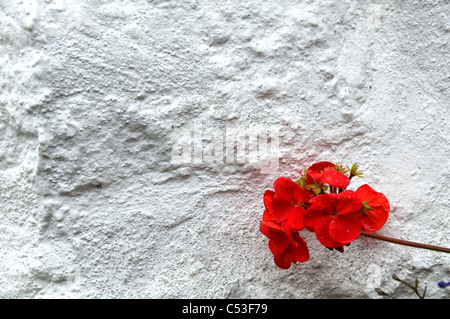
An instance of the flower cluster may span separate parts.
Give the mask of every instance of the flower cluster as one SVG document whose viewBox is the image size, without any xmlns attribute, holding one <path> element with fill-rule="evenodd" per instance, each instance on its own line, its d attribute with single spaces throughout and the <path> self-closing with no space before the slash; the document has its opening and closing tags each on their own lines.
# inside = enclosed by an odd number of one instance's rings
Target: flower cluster
<svg viewBox="0 0 450 319">
<path fill-rule="evenodd" d="M 309 257 L 309 251 L 306 243 L 298 232 L 305 228 L 314 233 L 321 244 L 330 249 L 336 249 L 343 252 L 343 247 L 354 241 L 362 231 L 369 233 L 375 232 L 382 227 L 388 218 L 390 207 L 388 200 L 382 193 L 376 191 L 366 184 L 362 185 L 355 191 L 346 189 L 354 176 L 362 177 L 357 165 L 345 168 L 330 162 L 318 162 L 305 169 L 300 178 L 295 181 L 282 176 L 274 181 L 274 190 L 267 190 L 264 194 L 264 203 L 265 209 L 259 230 L 269 239 L 269 248 L 274 256 L 274 261 L 277 266 L 284 269 L 289 269 L 292 263 L 308 261 Z"/>
</svg>

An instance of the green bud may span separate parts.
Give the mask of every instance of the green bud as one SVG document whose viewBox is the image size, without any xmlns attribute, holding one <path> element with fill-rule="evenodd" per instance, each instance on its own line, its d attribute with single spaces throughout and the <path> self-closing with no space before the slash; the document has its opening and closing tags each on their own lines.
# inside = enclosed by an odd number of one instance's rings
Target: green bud
<svg viewBox="0 0 450 319">
<path fill-rule="evenodd" d="M 346 174 L 349 170 L 347 165 L 347 169 L 341 165 L 336 164 L 335 169 L 336 170 L 339 172 L 344 173 L 342 174 Z"/>
<path fill-rule="evenodd" d="M 363 173 L 359 172 L 357 172 L 358 168 L 357 162 L 356 164 L 355 162 L 351 168 L 349 168 L 348 164 L 347 167 L 349 169 L 350 173 L 349 177 L 350 179 L 355 176 L 362 178 L 363 177 Z"/>
</svg>

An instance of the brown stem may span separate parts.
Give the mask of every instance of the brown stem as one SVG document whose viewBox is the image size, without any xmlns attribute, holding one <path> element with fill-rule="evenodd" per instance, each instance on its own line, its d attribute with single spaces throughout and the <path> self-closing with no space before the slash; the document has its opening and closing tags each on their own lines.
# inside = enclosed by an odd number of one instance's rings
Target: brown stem
<svg viewBox="0 0 450 319">
<path fill-rule="evenodd" d="M 437 246 L 430 245 L 418 243 L 413 242 L 394 238 L 380 235 L 372 233 L 368 233 L 363 231 L 361 231 L 361 235 L 372 238 L 380 240 L 397 244 L 402 245 L 419 248 L 436 251 L 447 253 L 450 253 L 450 248 L 441 247 Z"/>
</svg>

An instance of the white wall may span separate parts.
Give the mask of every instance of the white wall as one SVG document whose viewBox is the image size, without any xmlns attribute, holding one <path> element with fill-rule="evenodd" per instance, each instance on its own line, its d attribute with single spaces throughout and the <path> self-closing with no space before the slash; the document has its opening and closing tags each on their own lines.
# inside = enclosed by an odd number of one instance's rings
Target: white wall
<svg viewBox="0 0 450 319">
<path fill-rule="evenodd" d="M 264 208 L 262 196 L 278 176 L 297 178 L 301 170 L 316 161 L 327 160 L 343 164 L 358 163 L 366 177 L 353 183 L 353 188 L 365 182 L 386 195 L 393 207 L 389 221 L 378 233 L 398 238 L 449 247 L 449 116 L 449 1 L 309 1 L 184 1 L 4 0 L 0 2 L 0 239 L 0 296 L 4 298 L 76 297 L 87 298 L 379 298 L 373 289 L 377 286 L 399 298 L 414 298 L 413 294 L 390 278 L 392 274 L 428 287 L 428 297 L 449 298 L 449 290 L 437 287 L 438 281 L 450 281 L 449 256 L 443 254 L 359 238 L 342 254 L 322 247 L 311 232 L 301 231 L 310 248 L 310 261 L 282 270 L 275 266 L 265 238 L 258 230 Z M 181 141 L 176 135 L 177 129 L 193 130 L 194 122 L 219 132 L 248 130 L 253 137 L 257 127 L 279 130 L 279 167 L 263 173 L 257 163 L 172 163 L 172 147 Z"/>
</svg>

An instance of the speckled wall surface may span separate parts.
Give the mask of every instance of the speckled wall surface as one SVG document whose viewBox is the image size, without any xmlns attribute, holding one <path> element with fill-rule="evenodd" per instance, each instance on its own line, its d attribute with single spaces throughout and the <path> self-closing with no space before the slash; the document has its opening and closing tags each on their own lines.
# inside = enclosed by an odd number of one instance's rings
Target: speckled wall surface
<svg viewBox="0 0 450 319">
<path fill-rule="evenodd" d="M 359 237 L 343 254 L 322 247 L 311 232 L 301 232 L 310 249 L 310 260 L 284 271 L 276 267 L 259 225 L 264 209 L 262 196 L 277 177 L 299 178 L 300 171 L 317 161 L 326 160 L 346 165 L 357 162 L 366 176 L 354 182 L 352 188 L 367 182 L 388 197 L 392 210 L 388 221 L 379 234 L 448 247 L 449 207 L 449 64 L 450 6 L 448 1 L 288 1 L 203 1 L 1 0 L 0 11 L 0 298 L 379 298 L 373 288 L 380 287 L 399 298 L 415 297 L 391 278 L 392 274 L 427 285 L 429 298 L 449 298 L 449 290 L 437 287 L 439 280 L 450 281 L 449 257 L 445 254 L 410 248 Z M 176 133 L 182 130 L 195 133 L 195 124 L 206 131 L 256 134 L 260 127 L 277 131 L 279 163 L 264 173 L 255 163 L 234 161 L 208 162 L 194 151 L 190 162 L 173 162 L 174 144 L 191 145 L 191 140 Z"/>
</svg>

